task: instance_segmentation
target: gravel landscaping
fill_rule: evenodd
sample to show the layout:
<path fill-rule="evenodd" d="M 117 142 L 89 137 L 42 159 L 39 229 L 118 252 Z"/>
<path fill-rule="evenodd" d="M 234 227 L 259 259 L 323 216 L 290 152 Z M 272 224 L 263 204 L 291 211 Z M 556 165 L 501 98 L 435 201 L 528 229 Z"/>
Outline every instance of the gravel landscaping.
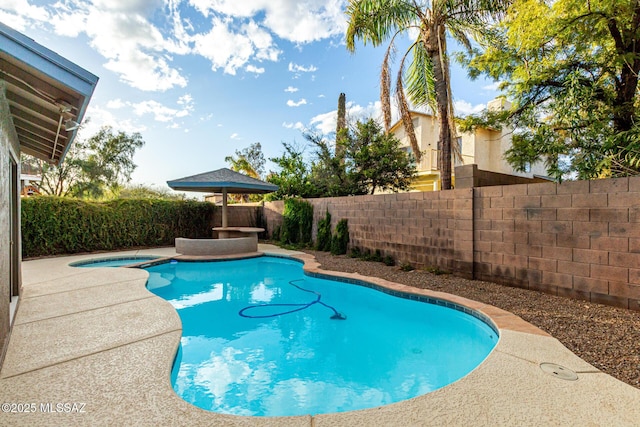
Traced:
<path fill-rule="evenodd" d="M 390 267 L 378 262 L 363 261 L 345 256 L 333 256 L 324 252 L 304 250 L 317 258 L 323 269 L 346 272 L 356 272 L 363 275 L 379 277 L 391 281 L 415 287 L 450 293 L 492 305 L 513 313 L 555 337 L 574 353 L 600 370 L 636 388 L 640 388 L 640 312 L 616 308 L 599 304 L 559 297 L 535 291 L 509 287 L 482 281 L 473 281 L 445 274 L 437 275 L 423 270 L 403 271 L 398 267 Z"/>

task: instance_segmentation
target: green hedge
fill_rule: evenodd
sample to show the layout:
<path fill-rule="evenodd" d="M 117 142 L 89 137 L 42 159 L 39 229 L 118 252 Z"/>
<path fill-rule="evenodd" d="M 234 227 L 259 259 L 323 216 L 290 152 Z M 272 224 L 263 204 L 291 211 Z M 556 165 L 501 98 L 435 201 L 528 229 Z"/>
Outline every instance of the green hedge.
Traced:
<path fill-rule="evenodd" d="M 306 245 L 311 244 L 312 238 L 313 208 L 312 204 L 302 199 L 294 198 L 289 198 L 284 201 L 283 221 L 280 233 L 280 242 L 287 244 L 299 244 Z"/>
<path fill-rule="evenodd" d="M 100 203 L 64 198 L 43 196 L 22 199 L 22 250 L 24 258 L 85 252 L 117 250 L 143 246 L 160 246 L 173 245 L 175 237 L 202 238 L 210 237 L 213 217 L 214 205 L 206 202 L 184 201 L 171 201 L 144 199 L 126 199 Z"/>
<path fill-rule="evenodd" d="M 332 243 L 331 220 L 331 215 L 328 210 L 327 210 L 324 218 L 318 222 L 318 226 L 316 244 L 316 250 L 330 252 Z"/>
<path fill-rule="evenodd" d="M 349 242 L 348 219 L 341 219 L 336 226 L 335 232 L 332 238 L 331 250 L 331 254 L 335 255 L 339 255 L 346 254 Z"/>

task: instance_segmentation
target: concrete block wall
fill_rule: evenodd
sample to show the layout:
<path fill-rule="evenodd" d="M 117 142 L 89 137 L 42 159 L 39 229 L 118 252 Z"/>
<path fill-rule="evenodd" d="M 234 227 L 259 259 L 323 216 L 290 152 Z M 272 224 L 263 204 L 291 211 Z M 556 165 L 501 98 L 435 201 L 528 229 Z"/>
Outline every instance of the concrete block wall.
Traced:
<path fill-rule="evenodd" d="M 350 246 L 372 251 L 379 250 L 384 255 L 390 255 L 399 263 L 409 263 L 416 267 L 438 267 L 452 272 L 458 275 L 471 278 L 473 271 L 473 226 L 472 189 L 441 192 L 423 192 L 332 198 L 308 199 L 314 207 L 314 223 L 313 234 L 315 239 L 318 221 L 323 218 L 327 209 L 332 217 L 333 230 L 339 220 L 346 218 L 349 224 Z M 283 202 L 271 202 L 265 204 L 265 216 L 270 233 L 282 223 Z"/>
<path fill-rule="evenodd" d="M 474 188 L 474 278 L 537 290 L 553 294 L 626 308 L 640 311 L 640 177 L 587 181 Z"/>
<path fill-rule="evenodd" d="M 640 177 L 603 180 L 497 186 L 446 191 L 318 199 L 309 200 L 314 206 L 314 237 L 318 223 L 328 209 L 332 216 L 332 227 L 343 217 L 349 220 L 350 246 L 391 255 L 399 262 L 408 262 L 417 267 L 441 267 L 459 276 L 484 280 L 640 311 Z M 282 222 L 283 202 L 266 203 L 264 212 L 270 232 Z"/>
<path fill-rule="evenodd" d="M 261 208 L 255 205 L 228 205 L 227 214 L 228 226 L 235 227 L 253 227 L 257 226 L 257 215 Z M 222 225 L 222 207 L 216 207 L 214 211 L 212 227 L 218 227 Z"/>

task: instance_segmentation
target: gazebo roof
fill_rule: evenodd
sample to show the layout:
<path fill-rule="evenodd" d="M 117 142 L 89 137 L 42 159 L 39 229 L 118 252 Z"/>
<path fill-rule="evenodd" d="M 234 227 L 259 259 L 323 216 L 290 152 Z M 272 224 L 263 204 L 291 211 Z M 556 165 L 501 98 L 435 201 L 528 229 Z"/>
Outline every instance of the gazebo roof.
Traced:
<path fill-rule="evenodd" d="M 273 192 L 278 190 L 278 186 L 248 176 L 231 170 L 226 168 L 216 170 L 170 181 L 167 181 L 168 186 L 174 190 L 183 191 L 191 191 L 209 193 L 219 193 L 226 189 L 227 193 L 232 194 L 261 194 Z"/>

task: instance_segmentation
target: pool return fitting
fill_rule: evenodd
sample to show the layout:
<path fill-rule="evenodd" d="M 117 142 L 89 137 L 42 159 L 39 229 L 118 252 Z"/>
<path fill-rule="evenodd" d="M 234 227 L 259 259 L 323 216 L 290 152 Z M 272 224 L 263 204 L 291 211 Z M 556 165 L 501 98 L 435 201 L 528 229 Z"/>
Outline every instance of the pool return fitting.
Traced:
<path fill-rule="evenodd" d="M 332 310 L 335 313 L 329 318 L 335 320 L 346 320 L 347 318 L 344 314 L 340 313 L 333 307 L 321 301 L 321 294 L 312 290 L 306 289 L 294 283 L 306 280 L 304 279 L 290 280 L 288 283 L 302 291 L 315 294 L 317 296 L 316 300 L 306 304 L 302 303 L 297 304 L 289 303 L 277 303 L 253 305 L 245 307 L 237 313 L 242 317 L 255 319 L 262 318 L 270 318 L 292 313 L 306 309 L 316 304 L 320 304 Z M 265 315 L 254 315 L 246 314 L 247 311 L 263 308 L 266 307 L 297 307 L 292 309 L 276 313 Z"/>

